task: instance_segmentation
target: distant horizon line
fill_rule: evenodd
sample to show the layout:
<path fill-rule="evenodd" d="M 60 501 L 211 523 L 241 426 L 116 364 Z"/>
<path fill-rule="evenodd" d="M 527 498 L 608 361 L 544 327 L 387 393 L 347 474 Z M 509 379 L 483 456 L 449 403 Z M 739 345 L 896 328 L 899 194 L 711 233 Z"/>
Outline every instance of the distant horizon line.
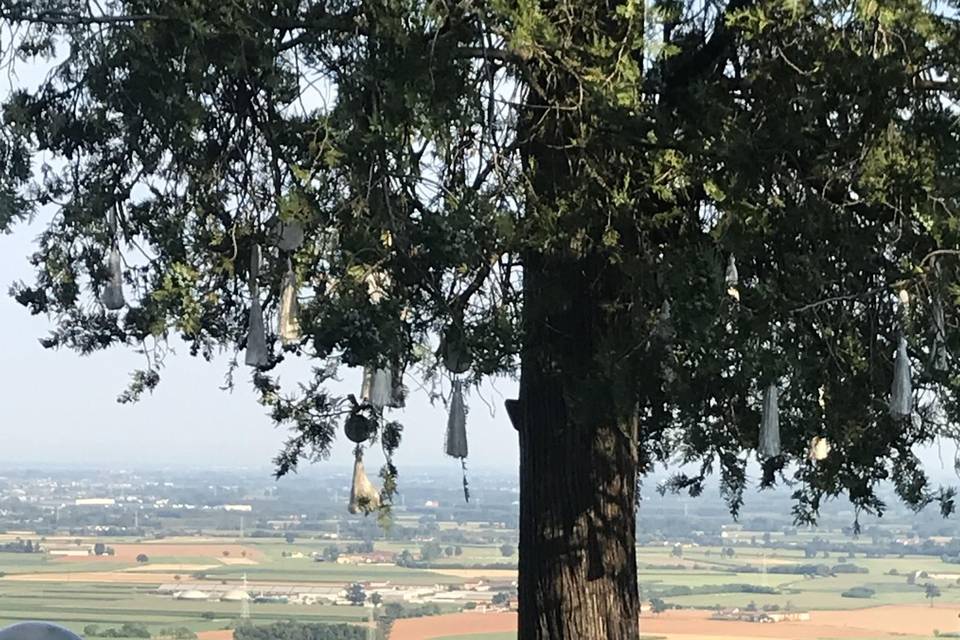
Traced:
<path fill-rule="evenodd" d="M 110 472 L 164 471 L 165 470 L 206 472 L 211 471 L 223 471 L 266 472 L 272 474 L 274 468 L 272 464 L 199 465 L 188 461 L 180 462 L 145 462 L 132 465 L 127 462 L 114 461 L 78 462 L 27 460 L 8 460 L 0 459 L 0 476 L 9 471 L 39 471 L 47 469 Z M 306 475 L 320 470 L 334 468 L 350 471 L 353 462 L 323 461 L 317 463 L 303 464 L 297 472 L 291 472 L 291 476 Z M 458 463 L 450 465 L 437 463 L 435 464 L 397 465 L 401 471 L 414 471 L 447 472 L 458 475 L 463 472 Z M 517 473 L 519 468 L 513 465 L 478 464 L 469 466 L 470 472 L 490 472 Z"/>

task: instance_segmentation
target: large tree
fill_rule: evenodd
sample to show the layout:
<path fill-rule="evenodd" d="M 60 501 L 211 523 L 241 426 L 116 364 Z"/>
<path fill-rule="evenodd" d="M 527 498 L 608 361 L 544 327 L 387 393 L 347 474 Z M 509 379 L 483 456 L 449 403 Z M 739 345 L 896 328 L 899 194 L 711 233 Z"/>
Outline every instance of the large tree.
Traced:
<path fill-rule="evenodd" d="M 520 395 L 507 409 L 521 441 L 520 638 L 638 638 L 634 539 L 637 483 L 658 461 L 677 460 L 699 470 L 676 476 L 665 488 L 697 493 L 714 470 L 734 513 L 742 503 L 749 460 L 760 457 L 763 486 L 791 481 L 797 521 L 812 521 L 822 500 L 845 492 L 861 511 L 883 512 L 876 487 L 889 480 L 908 504 L 953 507 L 953 492 L 931 487 L 914 452 L 916 446 L 954 435 L 960 414 L 958 283 L 960 136 L 956 107 L 960 38 L 956 0 L 297 0 L 210 2 L 203 0 L 0 0 L 1 41 L 10 60 L 41 57 L 53 68 L 42 84 L 15 92 L 6 102 L 0 145 L 0 227 L 29 216 L 38 204 L 55 209 L 33 257 L 37 281 L 14 287 L 15 298 L 56 326 L 43 344 L 86 352 L 121 345 L 141 349 L 149 358 L 124 400 L 155 386 L 167 340 L 179 336 L 202 358 L 246 348 L 251 305 L 275 315 L 288 263 L 300 285 L 300 338 L 281 342 L 268 330 L 266 356 L 255 360 L 253 383 L 274 419 L 292 430 L 277 473 L 325 455 L 346 413 L 362 416 L 390 454 L 399 443 L 400 424 L 324 388 L 338 366 L 382 367 L 445 379 L 447 363 L 470 382 L 519 371 Z M 277 372 L 290 357 L 315 360 L 314 377 L 291 390 L 279 388 Z M 764 404 L 769 428 L 778 394 L 780 441 L 757 453 Z M 118 307 L 109 254 L 121 248 L 127 306 Z M 381 501 L 388 509 L 397 471 L 387 462 Z M 277 225 L 299 229 L 306 241 L 277 243 Z M 263 246 L 263 268 L 251 275 L 252 246 Z M 912 396 L 902 392 L 908 367 L 913 375 Z"/>

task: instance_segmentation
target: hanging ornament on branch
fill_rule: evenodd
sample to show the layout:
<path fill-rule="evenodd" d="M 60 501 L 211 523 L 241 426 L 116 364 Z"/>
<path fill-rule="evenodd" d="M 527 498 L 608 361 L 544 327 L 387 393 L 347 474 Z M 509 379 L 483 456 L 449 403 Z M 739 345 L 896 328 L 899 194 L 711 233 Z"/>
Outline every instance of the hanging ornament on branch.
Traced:
<path fill-rule="evenodd" d="M 247 343 L 245 357 L 245 364 L 252 367 L 263 367 L 269 362 L 269 356 L 266 344 L 266 337 L 263 313 L 259 297 L 259 286 L 258 281 L 261 257 L 259 244 L 252 245 L 250 261 L 249 288 L 251 299 L 249 314 Z"/>
<path fill-rule="evenodd" d="M 912 393 L 911 370 L 906 338 L 902 334 L 899 338 L 897 351 L 895 356 L 893 381 L 890 402 L 890 413 L 896 419 L 906 419 L 912 414 Z"/>
<path fill-rule="evenodd" d="M 394 383 L 391 368 L 377 368 L 368 366 L 364 368 L 361 396 L 362 401 L 381 411 L 386 407 L 393 405 L 394 395 Z"/>
<path fill-rule="evenodd" d="M 125 305 L 123 289 L 123 275 L 122 260 L 119 248 L 119 235 L 117 213 L 112 208 L 107 215 L 107 221 L 111 235 L 111 243 L 107 265 L 109 278 L 101 294 L 101 302 L 106 309 L 113 311 L 122 309 Z"/>
<path fill-rule="evenodd" d="M 445 330 L 440 340 L 440 354 L 445 367 L 453 374 L 462 374 L 468 372 L 472 364 L 472 356 L 468 347 L 464 331 L 459 323 L 453 323 Z"/>
<path fill-rule="evenodd" d="M 727 288 L 727 294 L 736 301 L 740 303 L 739 280 L 739 275 L 735 257 L 732 253 L 729 258 L 725 274 L 725 284 Z"/>
<path fill-rule="evenodd" d="M 363 447 L 358 444 L 354 449 L 355 460 L 349 505 L 347 510 L 352 514 L 362 513 L 366 515 L 380 508 L 380 493 L 370 480 L 365 472 L 362 460 L 363 456 Z"/>
<path fill-rule="evenodd" d="M 466 418 L 467 412 L 463 396 L 462 383 L 459 379 L 454 379 L 449 409 L 445 445 L 445 451 L 447 455 L 460 459 L 463 470 L 463 483 L 465 500 L 469 503 L 469 487 L 466 475 L 466 459 L 468 455 L 468 448 L 466 430 Z"/>
<path fill-rule="evenodd" d="M 663 342 L 670 342 L 674 336 L 674 329 L 672 321 L 672 307 L 669 299 L 665 299 L 662 304 L 656 317 L 656 321 L 653 330 L 653 334 Z"/>
<path fill-rule="evenodd" d="M 296 276 L 293 270 L 292 260 L 288 259 L 288 268 L 283 280 L 278 318 L 278 332 L 281 342 L 284 346 L 298 344 L 301 337 L 297 284 Z"/>
<path fill-rule="evenodd" d="M 945 372 L 948 368 L 948 352 L 945 342 L 946 331 L 944 310 L 942 301 L 939 297 L 935 297 L 932 304 L 932 321 L 934 334 L 933 359 L 934 369 L 939 372 Z"/>
<path fill-rule="evenodd" d="M 303 245 L 305 234 L 303 224 L 297 220 L 284 220 L 278 217 L 274 223 L 274 233 L 275 243 L 277 247 L 286 252 L 292 252 L 297 250 Z"/>
<path fill-rule="evenodd" d="M 818 462 L 826 459 L 828 456 L 832 448 L 827 438 L 819 436 L 816 436 L 811 439 L 808 453 L 808 457 L 811 462 Z"/>
<path fill-rule="evenodd" d="M 900 289 L 898 293 L 898 297 L 901 307 L 902 312 L 906 313 L 909 309 L 911 298 L 910 300 L 910 295 L 907 289 Z"/>
<path fill-rule="evenodd" d="M 765 388 L 763 396 L 759 451 L 761 456 L 769 458 L 780 456 L 781 451 L 778 399 L 778 390 L 776 384 L 772 383 Z"/>

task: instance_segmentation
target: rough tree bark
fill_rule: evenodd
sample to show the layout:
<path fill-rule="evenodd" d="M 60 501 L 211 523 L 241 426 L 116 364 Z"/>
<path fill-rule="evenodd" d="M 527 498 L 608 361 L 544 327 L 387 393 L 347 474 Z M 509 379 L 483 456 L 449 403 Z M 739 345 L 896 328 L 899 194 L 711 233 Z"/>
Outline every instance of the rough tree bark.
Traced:
<path fill-rule="evenodd" d="M 557 312 L 539 313 L 549 301 L 550 286 L 540 286 L 544 278 L 552 280 L 560 275 L 526 265 L 525 304 L 531 309 L 529 338 L 523 356 L 519 403 L 514 411 L 520 440 L 520 526 L 519 639 L 524 640 L 604 639 L 613 640 L 636 640 L 639 636 L 635 536 L 635 508 L 637 476 L 636 420 L 618 420 L 613 409 L 613 385 L 580 378 L 577 372 L 597 369 L 575 366 L 577 361 L 585 365 L 595 357 L 589 304 L 569 306 Z M 569 274 L 561 281 L 576 287 Z"/>
<path fill-rule="evenodd" d="M 624 371 L 615 371 L 609 349 L 631 333 L 630 320 L 608 303 L 622 295 L 622 284 L 606 259 L 576 256 L 562 249 L 534 248 L 522 255 L 524 274 L 524 311 L 519 402 L 508 407 L 519 433 L 520 454 L 519 640 L 638 640 L 639 603 L 636 572 L 635 523 L 638 464 L 636 399 L 630 388 L 629 362 L 623 360 Z M 538 216 L 558 209 L 572 185 L 578 153 L 568 145 L 578 124 L 566 113 L 550 106 L 560 104 L 571 85 L 547 71 L 531 85 L 526 126 L 522 126 L 524 162 L 531 177 L 527 216 Z M 591 225 L 591 213 L 587 209 L 575 224 Z"/>

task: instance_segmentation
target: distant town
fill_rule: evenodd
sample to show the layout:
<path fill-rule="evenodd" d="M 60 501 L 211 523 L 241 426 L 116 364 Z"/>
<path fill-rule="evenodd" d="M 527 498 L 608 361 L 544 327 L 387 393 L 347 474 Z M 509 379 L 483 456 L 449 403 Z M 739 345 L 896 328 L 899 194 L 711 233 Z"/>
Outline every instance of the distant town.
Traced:
<path fill-rule="evenodd" d="M 518 487 L 512 473 L 471 473 L 471 501 L 465 502 L 458 472 L 404 470 L 400 493 L 388 519 L 348 514 L 349 474 L 319 468 L 277 483 L 265 472 L 239 472 L 4 469 L 0 484 L 0 624 L 39 618 L 62 623 L 89 637 L 136 637 L 256 640 L 295 634 L 288 625 L 310 626 L 313 637 L 408 640 L 441 637 L 509 637 L 517 622 Z M 734 520 L 715 490 L 698 499 L 657 491 L 665 478 L 649 478 L 644 483 L 638 521 L 637 572 L 643 601 L 641 620 L 643 631 L 670 638 L 694 632 L 718 638 L 740 637 L 756 624 L 772 625 L 778 637 L 825 637 L 853 623 L 871 625 L 859 614 L 865 608 L 933 606 L 923 632 L 949 631 L 948 607 L 960 601 L 960 525 L 932 511 L 914 514 L 892 499 L 883 518 L 857 513 L 841 500 L 826 504 L 818 527 L 799 527 L 793 522 L 789 492 L 750 491 L 739 519 Z M 872 630 L 866 639 L 912 633 L 910 625 L 899 620 L 887 630 Z"/>

